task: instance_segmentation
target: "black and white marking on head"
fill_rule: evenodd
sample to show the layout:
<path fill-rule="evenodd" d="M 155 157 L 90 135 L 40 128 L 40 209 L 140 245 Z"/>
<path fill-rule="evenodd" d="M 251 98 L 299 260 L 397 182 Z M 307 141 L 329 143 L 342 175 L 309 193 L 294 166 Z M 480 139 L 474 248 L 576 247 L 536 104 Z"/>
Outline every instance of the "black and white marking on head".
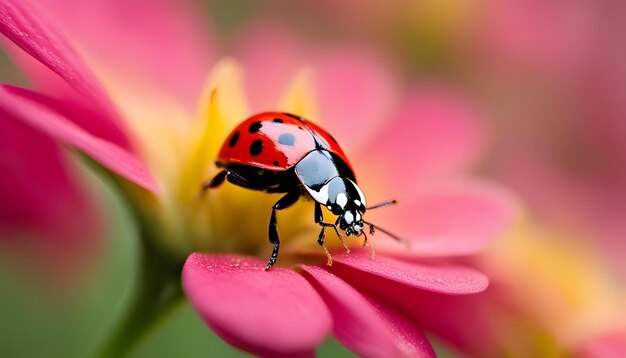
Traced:
<path fill-rule="evenodd" d="M 354 202 L 357 206 L 362 207 L 360 206 L 365 207 L 367 206 L 366 201 L 365 195 L 364 194 L 358 185 L 355 184 L 357 183 L 353 183 L 356 190 L 358 192 L 359 198 L 354 200 Z"/>
<path fill-rule="evenodd" d="M 327 210 L 332 210 L 332 205 L 330 204 L 328 190 L 329 190 L 329 186 L 328 185 L 324 185 L 318 190 L 320 191 L 317 191 L 307 186 L 305 186 L 305 188 L 314 200 L 324 205 L 329 209 Z"/>
<path fill-rule="evenodd" d="M 305 188 L 313 199 L 317 202 L 325 206 L 332 212 L 337 215 L 350 211 L 355 212 L 364 212 L 365 210 L 363 203 L 365 199 L 362 192 L 354 182 L 347 178 L 336 176 L 319 187 L 313 188 L 305 185 Z M 356 214 L 349 214 L 355 219 Z M 360 213 L 357 220 L 360 221 Z"/>
<path fill-rule="evenodd" d="M 337 194 L 336 199 L 336 204 L 343 209 L 346 205 L 348 203 L 348 199 L 345 193 L 342 192 L 342 193 Z"/>
<path fill-rule="evenodd" d="M 353 214 L 349 211 L 344 214 L 344 219 L 347 224 L 352 224 L 352 223 L 354 220 L 355 219 Z"/>

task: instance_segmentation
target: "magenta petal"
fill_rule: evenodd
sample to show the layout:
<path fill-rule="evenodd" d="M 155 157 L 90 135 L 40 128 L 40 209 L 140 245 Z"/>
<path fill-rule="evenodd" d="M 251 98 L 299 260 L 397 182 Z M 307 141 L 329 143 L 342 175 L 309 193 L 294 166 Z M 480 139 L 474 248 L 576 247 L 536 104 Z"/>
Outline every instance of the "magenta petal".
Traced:
<path fill-rule="evenodd" d="M 391 70 L 393 64 L 379 52 L 345 43 L 335 48 L 319 48 L 314 45 L 302 46 L 302 42 L 290 31 L 275 24 L 260 23 L 250 27 L 238 41 L 237 57 L 243 61 L 247 70 L 248 92 L 252 109 L 257 111 L 274 108 L 279 99 L 292 80 L 295 73 L 305 64 L 311 66 L 316 99 L 319 99 L 321 114 L 320 118 L 309 118 L 322 123 L 323 127 L 331 132 L 349 152 L 359 147 L 365 141 L 374 137 L 386 119 L 391 115 L 396 101 L 399 86 Z"/>
<path fill-rule="evenodd" d="M 79 92 L 89 97 L 97 93 L 97 83 L 91 74 L 86 70 L 84 65 L 73 50 L 54 32 L 36 16 L 34 11 L 25 1 L 13 0 L 0 1 L 0 30 L 5 36 L 60 76 L 69 83 Z"/>
<path fill-rule="evenodd" d="M 310 266 L 303 266 L 304 270 L 312 283 L 326 302 L 333 316 L 333 329 L 335 337 L 342 343 L 359 355 L 365 357 L 434 357 L 435 355 L 427 340 L 419 330 L 401 315 L 387 307 L 377 306 L 352 287 L 334 275 L 318 267 Z"/>
<path fill-rule="evenodd" d="M 4 114 L 0 118 L 0 190 L 0 231 L 8 235 L 0 235 L 0 241 L 12 239 L 14 233 L 32 231 L 41 232 L 55 241 L 61 242 L 72 239 L 78 228 L 91 221 L 88 217 L 91 211 L 87 210 L 85 199 L 74 180 L 68 172 L 66 164 L 57 144 L 43 134 Z M 85 230 L 77 230 L 85 234 Z"/>
<path fill-rule="evenodd" d="M 288 88 L 290 82 L 297 71 L 298 67 L 310 59 L 307 49 L 301 48 L 298 39 L 293 36 L 293 32 L 274 24 L 261 23 L 251 25 L 240 35 L 236 42 L 237 47 L 235 51 L 237 59 L 243 62 L 246 73 L 246 87 L 251 109 L 254 112 L 263 111 L 275 108 L 280 98 Z M 269 82 L 272 86 L 266 86 Z"/>
<path fill-rule="evenodd" d="M 328 55 L 323 56 L 316 62 L 315 73 L 321 112 L 321 118 L 316 120 L 322 121 L 325 128 L 332 132 L 347 152 L 357 153 L 357 148 L 361 148 L 365 141 L 372 139 L 377 143 L 380 130 L 386 120 L 391 116 L 397 100 L 399 85 L 395 79 L 394 74 L 390 69 L 395 67 L 379 53 L 345 46 L 326 52 Z"/>
<path fill-rule="evenodd" d="M 620 358 L 626 356 L 626 329 L 622 328 L 614 331 L 595 336 L 586 340 L 577 348 L 573 357 L 580 358 L 591 358 L 595 357 L 612 358 Z"/>
<path fill-rule="evenodd" d="M 467 255 L 482 251 L 495 239 L 501 236 L 514 220 L 518 211 L 517 201 L 508 191 L 492 183 L 473 181 L 462 181 L 441 185 L 408 200 L 401 200 L 399 205 L 375 211 L 369 212 L 367 219 L 410 241 L 408 247 L 386 237 L 381 233 L 376 234 L 376 243 L 379 250 L 391 251 L 398 255 L 432 257 Z"/>
<path fill-rule="evenodd" d="M 404 285 L 429 291 L 457 295 L 477 293 L 486 289 L 489 281 L 483 274 L 469 268 L 447 264 L 430 264 L 402 261 L 379 254 L 372 259 L 366 249 L 347 254 L 333 255 L 335 263 L 330 270 L 343 278 L 349 278 L 350 282 L 358 277 L 371 285 L 383 287 L 390 281 Z"/>
<path fill-rule="evenodd" d="M 393 182 L 393 191 L 388 194 L 403 197 L 412 193 L 425 182 L 436 180 L 454 173 L 462 172 L 472 165 L 481 156 L 487 137 L 487 132 L 479 109 L 467 98 L 453 90 L 434 85 L 414 89 L 382 129 L 355 153 L 352 161 L 365 187 L 373 188 Z M 368 168 L 377 168 L 369 172 Z"/>
<path fill-rule="evenodd" d="M 67 102 L 72 102 L 72 106 L 79 106 L 81 102 L 86 102 L 101 112 L 79 120 L 81 125 L 95 135 L 106 139 L 124 147 L 129 147 L 128 140 L 119 126 L 119 121 L 116 113 L 97 79 L 77 54 L 60 35 L 38 16 L 36 11 L 25 1 L 15 0 L 0 1 L 0 31 L 10 40 L 48 69 L 50 71 L 42 71 L 30 61 L 26 61 L 30 70 L 36 69 L 36 72 L 48 74 L 54 73 L 64 81 L 55 81 L 55 76 L 46 76 L 48 85 L 55 82 L 51 89 L 57 97 L 61 92 Z M 80 95 L 75 97 L 70 93 L 66 93 L 64 82 Z"/>
<path fill-rule="evenodd" d="M 0 30 L 4 35 L 21 48 L 60 76 L 72 86 L 75 90 L 91 99 L 100 99 L 104 96 L 95 78 L 75 52 L 64 42 L 60 36 L 49 27 L 38 17 L 33 9 L 24 1 L 9 0 L 0 2 Z"/>
<path fill-rule="evenodd" d="M 362 291 L 366 292 L 386 301 L 405 312 L 407 317 L 418 324 L 426 331 L 434 335 L 472 357 L 495 357 L 501 355 L 501 342 L 497 340 L 498 336 L 493 334 L 502 328 L 490 313 L 497 312 L 507 321 L 510 307 L 503 309 L 499 303 L 489 298 L 493 291 L 490 286 L 487 291 L 472 295 L 455 296 L 415 289 L 406 285 L 398 284 L 381 285 L 369 281 L 364 277 L 346 277 L 345 279 Z"/>
<path fill-rule="evenodd" d="M 183 287 L 192 305 L 212 329 L 216 331 L 221 337 L 234 346 L 257 355 L 304 354 L 313 350 L 327 337 L 332 325 L 330 313 L 321 298 L 304 278 L 293 270 L 277 267 L 269 271 L 264 270 L 265 263 L 259 259 L 232 255 L 210 255 L 194 253 L 187 260 L 183 269 Z"/>
<path fill-rule="evenodd" d="M 152 192 L 157 193 L 158 188 L 147 167 L 130 152 L 112 143 L 92 135 L 82 129 L 62 116 L 52 111 L 37 101 L 36 94 L 25 89 L 17 88 L 4 85 L 0 90 L 0 109 L 21 121 L 57 140 L 79 149 L 114 172 Z"/>
<path fill-rule="evenodd" d="M 196 2 L 184 0 L 179 1 L 161 0 L 139 1 L 115 0 L 38 0 L 37 4 L 50 19 L 54 19 L 69 39 L 81 50 L 98 59 L 98 66 L 102 65 L 119 76 L 132 75 L 133 82 L 148 83 L 174 95 L 188 105 L 195 106 L 204 80 L 210 66 L 210 58 L 215 52 L 215 40 L 209 35 L 213 32 L 205 26 L 209 23 L 203 16 L 205 13 Z"/>
<path fill-rule="evenodd" d="M 477 293 L 487 288 L 488 280 L 484 275 L 468 268 L 442 264 L 424 264 L 403 262 L 385 257 L 381 254 L 377 255 L 375 260 L 371 260 L 365 253 L 351 253 L 340 257 L 334 256 L 336 263 L 329 270 L 365 294 L 381 299 L 402 310 L 412 320 L 425 330 L 433 333 L 460 347 L 476 349 L 476 352 L 493 351 L 492 347 L 489 343 L 490 326 L 486 326 L 484 311 L 479 310 L 484 306 L 485 293 Z M 468 324 L 476 328 L 468 330 Z"/>
<path fill-rule="evenodd" d="M 20 264 L 24 263 L 47 283 L 53 285 L 72 282 L 84 271 L 80 269 L 90 260 L 100 247 L 102 227 L 91 199 L 77 180 L 59 145 L 42 133 L 0 111 L 0 251 L 3 259 Z"/>

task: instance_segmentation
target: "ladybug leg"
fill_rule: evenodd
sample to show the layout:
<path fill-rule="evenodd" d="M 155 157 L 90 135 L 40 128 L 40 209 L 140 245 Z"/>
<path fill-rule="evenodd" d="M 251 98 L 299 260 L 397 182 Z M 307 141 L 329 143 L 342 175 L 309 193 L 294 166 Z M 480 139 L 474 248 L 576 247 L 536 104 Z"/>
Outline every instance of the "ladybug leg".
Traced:
<path fill-rule="evenodd" d="M 363 247 L 369 247 L 370 245 L 368 241 L 368 238 L 364 230 L 362 234 L 364 236 Z M 375 232 L 370 228 L 370 234 L 372 234 Z"/>
<path fill-rule="evenodd" d="M 338 227 L 340 219 L 339 217 L 338 217 L 335 223 L 332 225 L 337 235 L 342 243 L 344 247 L 347 251 L 347 253 L 350 253 L 350 250 L 342 235 L 340 233 L 337 227 Z"/>
<path fill-rule="evenodd" d="M 375 258 L 375 251 L 373 247 L 368 241 L 368 237 L 365 231 L 362 231 L 362 234 L 364 237 L 363 247 L 369 247 L 370 255 L 370 257 L 373 261 Z M 370 234 L 373 234 L 373 231 L 370 226 Z"/>
<path fill-rule="evenodd" d="M 317 241 L 324 251 L 327 257 L 327 265 L 331 266 L 333 261 L 332 257 L 327 249 L 324 244 L 325 231 L 328 227 L 332 227 L 341 241 L 343 245 L 349 254 L 350 250 L 342 236 L 339 231 L 336 224 L 334 224 L 323 222 L 323 215 L 320 204 L 316 202 L 315 207 L 315 222 L 321 225 L 322 227 Z"/>
<path fill-rule="evenodd" d="M 227 169 L 221 171 L 212 179 L 203 183 L 202 188 L 202 192 L 205 192 L 206 190 L 215 188 L 223 184 L 225 180 L 235 185 L 246 188 L 253 189 L 259 189 L 254 185 L 252 184 L 250 180 L 234 171 Z"/>
<path fill-rule="evenodd" d="M 273 250 L 265 270 L 269 270 L 273 266 L 277 259 L 280 243 L 277 227 L 276 212 L 277 210 L 281 210 L 287 208 L 295 203 L 299 199 L 300 195 L 300 191 L 294 191 L 288 193 L 276 202 L 272 208 L 269 226 L 269 239 L 270 243 L 274 244 Z"/>
<path fill-rule="evenodd" d="M 343 237 L 339 231 L 337 227 L 337 223 L 334 224 L 323 222 L 323 215 L 320 203 L 316 203 L 315 208 L 315 223 L 319 224 L 324 228 L 328 227 L 332 227 L 341 241 L 348 253 L 350 252 L 349 248 Z"/>
<path fill-rule="evenodd" d="M 326 226 L 323 226 L 320 233 L 317 241 L 318 243 L 322 248 L 327 257 L 327 264 L 328 266 L 332 266 L 333 261 L 332 257 L 327 249 L 324 244 L 324 238 Z"/>

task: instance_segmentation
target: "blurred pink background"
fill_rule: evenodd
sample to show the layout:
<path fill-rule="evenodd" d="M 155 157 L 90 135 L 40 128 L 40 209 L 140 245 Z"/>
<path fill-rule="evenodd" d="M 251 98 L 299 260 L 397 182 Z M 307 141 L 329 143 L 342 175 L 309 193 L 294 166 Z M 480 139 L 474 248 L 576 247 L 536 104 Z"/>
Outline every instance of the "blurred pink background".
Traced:
<path fill-rule="evenodd" d="M 418 163 L 392 184 L 416 192 L 448 175 L 469 176 L 501 183 L 512 190 L 523 206 L 521 218 L 505 236 L 477 257 L 459 260 L 482 270 L 493 281 L 488 291 L 469 298 L 454 297 L 441 301 L 425 293 L 416 307 L 445 354 L 477 356 L 620 356 L 626 346 L 626 323 L 621 317 L 626 297 L 626 43 L 626 2 L 617 0 L 492 0 L 477 2 L 467 0 L 379 1 L 326 0 L 313 2 L 283 0 L 179 2 L 159 0 L 149 4 L 99 1 L 40 1 L 35 4 L 96 58 L 106 59 L 106 70 L 116 70 L 169 92 L 187 111 L 195 108 L 200 87 L 216 61 L 228 56 L 240 62 L 245 72 L 246 90 L 252 112 L 272 109 L 304 68 L 312 76 L 312 93 L 321 117 L 336 138 L 344 138 L 361 151 L 353 154 L 357 163 L 384 163 L 402 172 L 404 162 Z M 4 183 L 19 182 L 19 186 L 0 185 L 0 228 L 7 261 L 37 261 L 40 271 L 57 270 L 60 282 L 76 274 L 67 269 L 73 261 L 107 261 L 95 254 L 104 244 L 98 240 L 114 234 L 115 215 L 108 213 L 103 191 L 57 144 L 17 122 L 0 121 L 0 166 Z M 3 83 L 28 83 L 5 54 L 0 71 Z M 78 112 L 86 111 L 74 97 L 62 95 L 68 86 L 46 84 L 40 88 L 59 95 Z M 105 133 L 123 147 L 133 147 L 112 128 L 89 128 L 95 133 Z M 41 235 L 63 242 L 67 250 L 55 252 L 41 240 L 30 240 Z M 391 185 L 365 177 L 364 182 L 383 196 Z M 37 163 L 38 173 L 26 172 L 14 160 L 19 154 L 19 160 Z M 384 125 L 392 120 L 411 130 L 398 133 Z M 367 151 L 379 141 L 389 144 L 389 151 Z M 421 148 L 399 156 L 407 142 Z M 42 69 L 24 59 L 34 74 Z M 45 161 L 33 149 L 52 154 Z M 394 212 L 379 217 L 391 223 Z M 89 244 L 80 239 L 87 235 L 95 236 Z M 146 40 L 157 36 L 164 45 Z M 470 323 L 458 326 L 459 316 Z M 422 118 L 439 117 L 432 123 Z"/>

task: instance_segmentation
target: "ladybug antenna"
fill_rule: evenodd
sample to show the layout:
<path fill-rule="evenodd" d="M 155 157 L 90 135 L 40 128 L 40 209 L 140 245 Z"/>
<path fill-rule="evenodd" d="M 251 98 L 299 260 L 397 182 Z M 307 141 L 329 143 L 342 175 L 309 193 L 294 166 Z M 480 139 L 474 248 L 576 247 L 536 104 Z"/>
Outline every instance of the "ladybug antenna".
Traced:
<path fill-rule="evenodd" d="M 376 204 L 370 207 L 367 207 L 366 210 L 370 210 L 379 208 L 391 205 L 397 204 L 399 202 L 395 199 L 390 199 Z"/>
<path fill-rule="evenodd" d="M 395 234 L 394 234 L 387 230 L 366 221 L 362 221 L 366 224 L 369 225 L 369 232 L 370 234 L 374 234 L 376 230 L 378 230 L 382 232 L 388 236 L 394 239 L 399 242 L 403 243 L 408 246 L 411 243 L 406 239 L 402 238 Z"/>

